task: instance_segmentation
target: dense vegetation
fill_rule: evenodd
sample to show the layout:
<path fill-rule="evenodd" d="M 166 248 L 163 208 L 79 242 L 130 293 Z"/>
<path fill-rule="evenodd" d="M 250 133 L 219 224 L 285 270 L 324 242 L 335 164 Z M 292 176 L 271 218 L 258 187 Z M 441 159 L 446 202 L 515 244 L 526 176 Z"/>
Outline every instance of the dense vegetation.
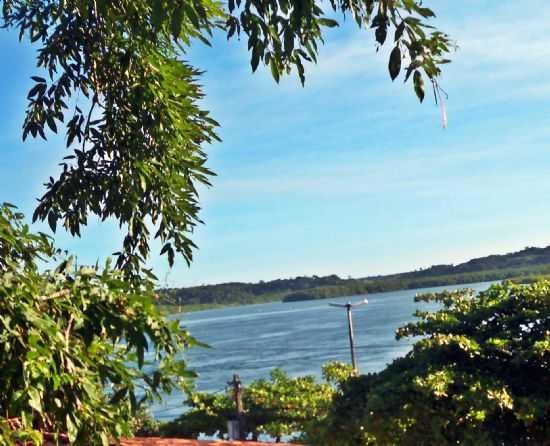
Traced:
<path fill-rule="evenodd" d="M 335 275 L 320 277 L 297 277 L 293 279 L 284 279 L 255 283 L 228 283 L 185 288 L 160 289 L 161 303 L 174 306 L 174 310 L 183 305 L 186 310 L 204 308 L 210 306 L 257 303 L 277 300 L 292 301 L 343 296 L 445 285 L 451 285 L 508 279 L 524 283 L 535 281 L 540 278 L 550 275 L 550 246 L 545 248 L 530 247 L 520 251 L 503 255 L 493 255 L 474 259 L 458 265 L 436 265 L 429 268 L 405 273 L 382 276 L 374 276 L 361 279 L 343 279 Z"/>
<path fill-rule="evenodd" d="M 476 298 L 468 290 L 419 296 L 418 300 L 440 302 L 444 308 L 434 313 L 417 313 L 421 320 L 399 329 L 396 337 L 422 336 L 408 355 L 396 360 L 381 372 L 349 379 L 337 395 L 329 416 L 324 424 L 325 430 L 315 443 L 320 446 L 413 445 L 473 444 L 478 445 L 550 445 L 550 282 L 542 281 L 535 284 L 519 286 L 509 282 L 491 287 Z"/>
<path fill-rule="evenodd" d="M 108 262 L 102 269 L 88 268 L 73 269 L 70 258 L 61 258 L 45 234 L 33 234 L 23 222 L 23 216 L 6 204 L 0 208 L 0 365 L 0 445 L 9 445 L 29 438 L 41 445 L 42 433 L 65 433 L 70 441 L 79 444 L 109 445 L 113 438 L 132 434 L 132 418 L 141 405 L 176 387 L 185 388 L 194 375 L 176 355 L 195 342 L 176 322 L 168 322 L 158 314 L 153 303 L 153 283 L 142 280 L 138 282 L 123 280 L 121 271 L 113 270 Z M 147 373 L 146 351 L 151 351 L 159 367 Z M 54 269 L 43 271 L 36 265 L 40 262 L 58 263 Z"/>
<path fill-rule="evenodd" d="M 448 37 L 427 23 L 435 14 L 418 0 L 334 0 L 329 3 L 311 2 L 292 0 L 236 0 L 224 4 L 209 0 L 2 0 L 1 25 L 34 44 L 37 71 L 32 78 L 22 136 L 46 139 L 50 133 L 64 133 L 70 154 L 61 160 L 59 172 L 45 173 L 45 193 L 40 197 L 32 219 L 46 221 L 54 233 L 59 226 L 79 237 L 91 217 L 117 221 L 124 236 L 114 267 L 84 268 L 73 272 L 68 259 L 57 260 L 51 242 L 45 236 L 32 234 L 19 215 L 6 205 L 0 211 L 0 354 L 3 367 L 0 377 L 0 442 L 8 444 L 39 436 L 43 430 L 66 434 L 76 444 L 106 444 L 131 431 L 131 417 L 141 402 L 170 389 L 189 375 L 183 363 L 176 361 L 173 354 L 194 341 L 175 324 L 168 324 L 152 304 L 154 274 L 145 266 L 150 254 L 152 237 L 160 242 L 160 255 L 166 255 L 171 266 L 178 255 L 190 263 L 195 246 L 190 237 L 199 219 L 198 185 L 208 185 L 212 173 L 206 166 L 207 157 L 204 146 L 217 139 L 217 122 L 197 103 L 204 96 L 198 81 L 200 71 L 181 58 L 195 40 L 207 43 L 215 31 L 247 40 L 253 72 L 263 62 L 276 80 L 295 69 L 304 84 L 306 63 L 315 61 L 325 28 L 338 25 L 329 15 L 340 13 L 351 16 L 359 27 L 374 33 L 377 48 L 387 43 L 392 47 L 388 68 L 392 81 L 402 73 L 422 102 L 425 80 L 439 98 L 438 78 L 450 45 Z M 143 372 L 145 350 L 153 350 L 161 366 L 150 376 Z M 47 270 L 40 270 L 36 263 L 45 261 Z"/>
<path fill-rule="evenodd" d="M 351 366 L 337 362 L 325 364 L 322 373 L 325 382 L 319 383 L 313 376 L 289 377 L 283 370 L 275 369 L 271 371 L 270 379 L 255 380 L 242 389 L 242 399 L 244 408 L 245 436 L 256 439 L 261 435 L 267 435 L 278 440 L 285 436 L 293 437 L 295 442 L 306 441 L 319 432 L 319 421 L 324 419 L 328 414 L 333 400 L 338 391 L 337 387 L 355 373 Z M 155 430 L 147 433 L 172 437 L 195 438 L 202 434 L 222 436 L 227 435 L 227 421 L 236 417 L 233 389 L 228 389 L 226 393 L 214 394 L 199 392 L 191 392 L 187 403 L 191 409 L 174 420 L 164 424 L 157 425 Z"/>
<path fill-rule="evenodd" d="M 316 287 L 324 286 L 328 287 L 342 285 L 347 282 L 335 275 L 323 277 L 297 277 L 293 279 L 279 279 L 271 281 L 255 283 L 227 283 L 215 285 L 208 285 L 186 288 L 159 289 L 162 303 L 181 305 L 206 304 L 242 304 L 263 302 L 281 299 L 291 292 L 299 290 L 310 290 Z"/>
<path fill-rule="evenodd" d="M 52 270 L 40 271 L 36 263 L 45 260 L 49 268 L 56 260 L 54 247 L 44 235 L 33 235 L 9 206 L 3 206 L 0 215 L 0 355 L 4 367 L 0 376 L 0 442 L 11 443 L 38 435 L 43 430 L 67 434 L 76 444 L 105 444 L 130 431 L 130 417 L 141 401 L 169 389 L 188 374 L 183 364 L 174 360 L 174 353 L 193 341 L 185 332 L 163 320 L 153 305 L 152 272 L 145 267 L 152 237 L 157 238 L 171 266 L 177 254 L 190 263 L 195 245 L 189 237 L 199 220 L 198 184 L 208 185 L 212 173 L 207 167 L 204 146 L 217 139 L 217 124 L 197 102 L 204 96 L 197 80 L 201 72 L 181 58 L 194 40 L 207 43 L 215 30 L 247 40 L 253 72 L 262 63 L 268 66 L 275 81 L 295 68 L 303 85 L 305 78 L 304 64 L 316 59 L 324 28 L 338 25 L 316 2 L 237 0 L 224 4 L 208 0 L 53 0 L 2 0 L 1 28 L 12 29 L 35 45 L 37 73 L 33 73 L 22 136 L 46 139 L 49 132 L 64 133 L 70 154 L 62 158 L 60 172 L 46 175 L 45 193 L 39 200 L 32 219 L 46 221 L 54 232 L 61 225 L 73 235 L 80 236 L 90 217 L 116 220 L 125 236 L 114 268 L 85 268 L 73 272 L 67 258 Z M 438 78 L 451 42 L 426 22 L 435 14 L 418 0 L 334 0 L 322 7 L 353 17 L 358 26 L 374 33 L 377 47 L 388 43 L 393 47 L 387 68 L 393 81 L 403 72 L 421 102 L 425 94 L 424 81 L 428 80 L 438 98 Z M 143 373 L 144 351 L 153 348 L 161 367 L 150 376 Z M 136 385 L 143 382 L 143 396 L 138 396 Z"/>
<path fill-rule="evenodd" d="M 355 376 L 349 366 L 329 364 L 324 368 L 325 379 L 337 387 L 316 383 L 311 376 L 290 378 L 280 370 L 273 371 L 271 379 L 255 381 L 244 389 L 245 418 L 248 422 L 248 432 L 254 437 L 263 432 L 277 439 L 284 435 L 294 436 L 295 441 L 324 446 L 426 445 L 431 446 L 458 444 L 489 446 L 516 445 L 550 445 L 550 281 L 542 281 L 529 285 L 517 285 L 510 282 L 492 286 L 475 297 L 470 289 L 417 296 L 418 301 L 438 302 L 442 308 L 434 313 L 418 311 L 416 315 L 420 320 L 400 328 L 396 334 L 396 338 L 421 336 L 407 356 L 397 359 L 379 373 Z M 226 421 L 234 417 L 235 409 L 232 392 L 224 394 L 194 393 L 190 399 L 191 410 L 177 419 L 160 427 L 160 432 L 173 436 L 196 436 L 200 433 L 223 435 L 226 431 Z"/>
<path fill-rule="evenodd" d="M 253 71 L 263 62 L 276 80 L 294 68 L 304 83 L 304 62 L 315 61 L 323 28 L 337 25 L 320 7 L 321 2 L 237 0 L 224 5 L 208 0 L 2 0 L 2 27 L 14 29 L 35 44 L 38 71 L 30 90 L 22 137 L 41 137 L 64 130 L 71 155 L 63 159 L 60 173 L 49 178 L 33 218 L 47 221 L 53 231 L 61 224 L 74 235 L 80 235 L 90 216 L 117 220 L 125 234 L 115 267 L 71 269 L 70 258 L 59 257 L 47 236 L 32 233 L 12 207 L 5 205 L 0 208 L 0 442 L 4 444 L 41 443 L 41 433 L 66 434 L 74 444 L 106 444 L 132 431 L 132 416 L 141 404 L 193 376 L 174 354 L 194 342 L 185 331 L 161 318 L 153 304 L 152 274 L 143 267 L 150 254 L 150 238 L 157 237 L 171 265 L 177 254 L 190 263 L 194 246 L 189 236 L 199 220 L 198 184 L 208 184 L 210 175 L 203 146 L 216 139 L 216 122 L 197 104 L 204 94 L 196 81 L 201 72 L 180 58 L 194 39 L 206 42 L 216 29 L 247 41 Z M 404 327 L 400 335 L 424 335 L 411 353 L 378 374 L 348 380 L 337 390 L 305 378 L 292 378 L 275 371 L 271 381 L 257 382 L 250 391 L 251 433 L 266 432 L 276 436 L 296 430 L 311 434 L 315 444 L 545 444 L 549 439 L 550 284 L 543 282 L 527 287 L 496 285 L 477 299 L 459 294 L 432 295 L 446 307 L 436 314 L 421 314 L 422 322 Z M 378 45 L 391 44 L 388 70 L 393 80 L 403 71 L 421 101 L 424 97 L 424 81 L 428 79 L 438 97 L 438 77 L 450 45 L 448 38 L 425 22 L 435 14 L 418 0 L 332 0 L 322 6 L 351 16 L 359 27 L 372 31 Z M 502 264 L 497 257 L 485 268 L 458 270 L 445 266 L 406 275 L 346 281 L 332 276 L 323 282 L 295 285 L 291 281 L 266 293 L 249 292 L 250 296 L 268 296 L 299 291 L 317 297 L 332 293 L 349 294 L 371 287 L 414 287 L 432 280 L 471 280 L 476 273 L 507 275 L 520 267 L 525 274 L 544 273 L 548 262 L 536 263 L 540 253 L 527 253 L 519 263 Z M 145 367 L 145 351 L 152 350 L 160 366 L 148 375 Z M 211 406 L 207 397 L 197 396 L 195 411 Z M 180 299 L 176 293 L 165 292 L 165 296 Z"/>

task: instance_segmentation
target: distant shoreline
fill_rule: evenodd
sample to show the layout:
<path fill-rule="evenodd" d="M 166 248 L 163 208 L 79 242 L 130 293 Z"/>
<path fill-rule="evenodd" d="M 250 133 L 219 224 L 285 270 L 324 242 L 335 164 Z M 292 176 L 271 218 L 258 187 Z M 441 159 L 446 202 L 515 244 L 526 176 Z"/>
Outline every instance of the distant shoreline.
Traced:
<path fill-rule="evenodd" d="M 238 304 L 234 303 L 228 304 L 196 304 L 190 305 L 156 304 L 163 315 L 170 315 L 184 313 L 193 313 L 207 310 L 247 306 L 279 302 L 284 303 L 288 303 L 329 299 L 333 298 L 350 297 L 350 298 L 367 296 L 373 294 L 380 294 L 391 293 L 397 291 L 414 291 L 439 287 L 443 287 L 449 285 L 465 286 L 483 283 L 492 284 L 501 280 L 486 280 L 488 281 L 470 282 L 426 286 L 418 288 L 406 288 L 375 292 L 350 295 L 346 294 L 342 295 L 318 298 L 290 300 L 285 300 L 279 299 L 267 301 L 246 303 Z M 503 280 L 511 280 L 517 283 L 525 284 L 535 282 L 530 280 L 523 281 L 511 278 Z M 545 278 L 550 279 L 550 277 L 542 277 L 535 279 L 538 280 Z"/>
<path fill-rule="evenodd" d="M 508 280 L 524 283 L 533 282 L 539 279 L 550 277 L 550 246 L 543 248 L 529 247 L 517 252 L 500 255 L 492 255 L 474 259 L 458 265 L 447 264 L 437 265 L 424 269 L 390 275 L 343 279 L 336 275 L 322 276 L 305 276 L 254 283 L 237 282 L 182 288 L 169 288 L 159 289 L 159 308 L 168 315 L 180 311 L 191 312 L 209 309 L 279 301 L 288 302 L 370 294 L 380 292 L 417 289 L 440 286 L 456 286 L 464 284 Z"/>

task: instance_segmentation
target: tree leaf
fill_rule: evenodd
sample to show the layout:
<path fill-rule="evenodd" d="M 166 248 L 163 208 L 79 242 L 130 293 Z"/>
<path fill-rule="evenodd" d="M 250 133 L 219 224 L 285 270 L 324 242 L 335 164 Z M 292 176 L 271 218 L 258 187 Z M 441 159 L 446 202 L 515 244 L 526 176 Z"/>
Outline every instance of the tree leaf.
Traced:
<path fill-rule="evenodd" d="M 35 410 L 41 414 L 43 410 L 42 403 L 39 392 L 36 388 L 30 388 L 28 391 L 28 400 L 29 406 Z"/>
<path fill-rule="evenodd" d="M 435 17 L 435 14 L 431 9 L 427 8 L 417 8 L 417 12 L 424 18 Z"/>
<path fill-rule="evenodd" d="M 257 46 L 254 46 L 252 50 L 251 67 L 253 72 L 255 72 L 259 64 L 260 56 L 260 54 Z"/>
<path fill-rule="evenodd" d="M 280 77 L 280 75 L 278 67 L 275 59 L 273 57 L 270 61 L 270 66 L 272 75 L 276 82 L 279 83 Z"/>
<path fill-rule="evenodd" d="M 394 81 L 400 73 L 402 61 L 402 56 L 401 51 L 399 46 L 396 46 L 392 51 L 390 56 L 389 63 L 389 70 L 392 81 Z"/>
<path fill-rule="evenodd" d="M 57 218 L 54 211 L 53 210 L 48 213 L 48 223 L 52 231 L 52 232 L 56 232 L 56 230 Z"/>
<path fill-rule="evenodd" d="M 174 39 L 178 39 L 180 35 L 181 31 L 183 15 L 183 9 L 181 4 L 178 4 L 176 7 L 172 16 L 171 27 L 171 31 L 174 38 Z"/>
<path fill-rule="evenodd" d="M 49 128 L 55 133 L 57 133 L 57 127 L 55 123 L 55 120 L 50 116 L 48 116 L 46 120 L 47 123 Z"/>
<path fill-rule="evenodd" d="M 375 36 L 377 41 L 380 45 L 383 45 L 386 39 L 387 35 L 387 29 L 385 24 L 384 24 L 377 27 L 375 32 Z"/>
<path fill-rule="evenodd" d="M 325 18 L 319 18 L 317 21 L 320 25 L 325 26 L 331 28 L 340 26 L 336 20 Z"/>
<path fill-rule="evenodd" d="M 425 96 L 424 87 L 424 82 L 421 74 L 419 70 L 415 70 L 413 77 L 414 85 L 415 92 L 421 103 L 422 102 L 423 102 Z"/>
<path fill-rule="evenodd" d="M 78 435 L 78 429 L 73 420 L 70 414 L 67 414 L 66 417 L 67 432 L 69 439 L 71 443 L 75 441 Z"/>
<path fill-rule="evenodd" d="M 152 24 L 155 29 L 158 30 L 162 24 L 164 13 L 162 2 L 162 0 L 153 0 L 152 4 L 151 21 Z"/>
<path fill-rule="evenodd" d="M 394 38 L 395 42 L 396 42 L 401 39 L 402 36 L 405 29 L 406 22 L 404 21 L 402 21 L 397 27 L 396 29 Z"/>

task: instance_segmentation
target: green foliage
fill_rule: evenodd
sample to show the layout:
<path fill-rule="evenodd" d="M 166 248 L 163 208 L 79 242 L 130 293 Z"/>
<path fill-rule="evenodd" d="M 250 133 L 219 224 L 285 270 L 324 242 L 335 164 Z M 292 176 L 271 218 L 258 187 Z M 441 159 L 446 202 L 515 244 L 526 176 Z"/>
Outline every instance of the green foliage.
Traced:
<path fill-rule="evenodd" d="M 281 299 L 291 292 L 298 290 L 308 290 L 314 287 L 323 286 L 330 286 L 344 283 L 344 280 L 335 275 L 321 277 L 308 277 L 302 276 L 291 279 L 279 279 L 265 282 L 253 283 L 226 283 L 214 285 L 208 285 L 184 288 L 159 289 L 160 301 L 163 303 L 189 306 L 195 304 L 223 304 L 238 303 L 242 304 Z"/>
<path fill-rule="evenodd" d="M 151 414 L 149 410 L 145 407 L 141 407 L 131 418 L 132 429 L 134 436 L 139 437 L 145 437 L 157 435 L 160 427 L 160 422 L 155 419 Z"/>
<path fill-rule="evenodd" d="M 227 421 L 235 417 L 235 408 L 230 394 L 213 394 L 202 392 L 192 392 L 189 397 L 186 403 L 192 408 L 174 420 L 160 426 L 159 433 L 166 437 L 197 438 L 201 433 L 211 436 L 227 434 Z"/>
<path fill-rule="evenodd" d="M 198 221 L 197 183 L 208 184 L 209 171 L 205 166 L 206 157 L 200 146 L 217 138 L 213 131 L 217 124 L 196 103 L 203 95 L 195 80 L 199 72 L 179 59 L 179 43 L 189 43 L 192 37 L 203 38 L 215 25 L 212 21 L 224 15 L 218 5 L 208 0 L 198 2 L 149 0 L 93 1 L 76 0 L 52 1 L 27 1 L 3 0 L 3 26 L 19 28 L 21 38 L 25 36 L 38 45 L 37 65 L 49 77 L 32 76 L 35 84 L 29 92 L 27 113 L 23 128 L 23 138 L 40 136 L 45 139 L 48 129 L 56 134 L 65 125 L 67 147 L 73 148 L 73 155 L 64 158 L 58 179 L 50 178 L 33 218 L 46 220 L 54 232 L 60 220 L 71 234 L 79 236 L 90 212 L 103 219 L 114 218 L 127 229 L 123 247 L 117 265 L 135 273 L 149 253 L 149 221 L 163 244 L 162 251 L 173 264 L 175 252 L 180 252 L 189 263 L 193 244 L 186 235 Z"/>
<path fill-rule="evenodd" d="M 60 223 L 73 235 L 80 235 L 90 216 L 117 221 L 126 234 L 115 267 L 72 269 L 70 258 L 63 260 L 55 270 L 40 271 L 36 263 L 41 259 L 51 265 L 57 255 L 49 239 L 43 234 L 34 235 L 8 205 L 0 209 L 0 361 L 4 366 L 0 374 L 0 441 L 8 444 L 38 437 L 41 431 L 66 432 L 73 443 L 105 444 L 132 430 L 129 415 L 137 410 L 142 402 L 157 397 L 192 376 L 174 354 L 194 341 L 174 323 L 167 323 L 153 305 L 152 273 L 143 266 L 150 253 L 150 238 L 158 238 L 171 266 L 179 253 L 189 264 L 195 246 L 189 236 L 199 219 L 198 185 L 209 185 L 210 172 L 203 146 L 217 140 L 215 130 L 218 124 L 197 103 L 204 96 L 197 82 L 200 71 L 181 59 L 194 38 L 207 43 L 214 29 L 221 29 L 229 35 L 246 33 L 253 71 L 261 61 L 269 67 L 276 81 L 294 65 L 304 83 L 304 61 L 315 61 L 322 28 L 337 25 L 315 2 L 276 0 L 229 1 L 228 12 L 215 0 L 2 0 L 2 27 L 14 29 L 37 46 L 37 73 L 27 97 L 28 105 L 22 135 L 46 139 L 48 132 L 64 133 L 71 155 L 64 157 L 57 178 L 50 177 L 32 219 L 46 221 L 54 232 Z M 442 55 L 448 51 L 448 38 L 424 22 L 435 14 L 416 0 L 357 0 L 333 2 L 332 10 L 351 14 L 359 26 L 375 29 L 376 42 L 383 46 L 390 28 L 395 27 L 395 44 L 408 60 L 405 81 L 414 73 L 414 88 L 420 98 L 420 69 L 431 81 L 437 94 Z M 150 375 L 145 372 L 145 352 L 151 347 L 160 366 Z M 392 52 L 391 77 L 396 79 L 401 67 Z"/>
<path fill-rule="evenodd" d="M 56 260 L 56 252 L 48 238 L 42 234 L 32 234 L 22 220 L 23 216 L 4 204 L 0 209 L 0 250 L 3 254 L 0 264 L 0 421 L 0 444 L 12 444 L 31 435 L 38 436 L 40 432 L 65 433 L 74 444 L 108 444 L 111 439 L 130 434 L 132 429 L 131 418 L 143 403 L 159 397 L 161 392 L 170 392 L 175 386 L 186 387 L 194 374 L 187 369 L 185 363 L 176 359 L 176 354 L 195 342 L 186 331 L 180 329 L 177 322 L 168 322 L 158 314 L 153 303 L 153 283 L 143 280 L 125 281 L 121 271 L 112 269 L 108 262 L 103 269 L 83 267 L 74 272 L 70 257 L 60 262 L 55 270 L 40 271 L 36 263 L 41 258 L 50 264 Z M 144 355 L 151 350 L 158 367 L 151 373 Z"/>
<path fill-rule="evenodd" d="M 261 1 L 257 0 L 230 0 L 228 6 L 230 15 L 227 20 L 228 36 L 242 32 L 246 35 L 251 56 L 251 67 L 254 72 L 261 61 L 270 68 L 273 78 L 278 82 L 281 76 L 296 67 L 301 83 L 305 82 L 304 63 L 317 61 L 318 45 L 323 42 L 323 27 L 338 27 L 338 22 L 327 16 L 319 2 L 301 2 L 290 0 Z M 400 74 L 403 59 L 407 64 L 405 71 L 405 83 L 414 72 L 414 89 L 421 102 L 424 97 L 421 71 L 433 85 L 435 93 L 439 94 L 437 79 L 441 72 L 440 65 L 449 62 L 443 56 L 449 52 L 450 43 L 448 36 L 433 29 L 426 21 L 435 16 L 434 12 L 416 0 L 330 0 L 330 7 L 333 13 L 349 14 L 359 27 L 367 30 L 374 29 L 374 38 L 378 45 L 382 46 L 388 41 L 394 48 L 390 57 L 389 68 L 392 81 Z M 391 32 L 393 39 L 386 39 Z"/>
<path fill-rule="evenodd" d="M 549 444 L 550 434 L 550 282 L 542 281 L 529 286 L 507 283 L 493 286 L 475 298 L 471 291 L 451 292 L 419 296 L 418 301 L 438 301 L 444 308 L 434 313 L 418 312 L 419 322 L 409 324 L 397 331 L 397 337 L 422 336 L 408 355 L 395 361 L 381 372 L 352 379 L 344 384 L 325 426 L 326 430 L 314 443 L 321 445 L 432 445 L 461 444 L 496 445 Z"/>
<path fill-rule="evenodd" d="M 261 379 L 251 382 L 243 391 L 243 402 L 245 410 L 246 430 L 254 439 L 261 434 L 268 435 L 276 439 L 286 436 L 300 435 L 305 441 L 319 430 L 318 424 L 327 414 L 336 391 L 332 384 L 339 384 L 354 374 L 352 367 L 342 363 L 334 362 L 326 364 L 323 368 L 324 383 L 317 383 L 313 376 L 290 377 L 281 369 L 274 369 L 271 373 L 270 379 Z M 232 391 L 228 390 L 226 394 L 191 393 L 188 403 L 192 409 L 175 420 L 161 427 L 162 434 L 166 436 L 195 437 L 202 433 L 209 435 L 223 435 L 227 433 L 227 421 L 235 417 L 235 407 Z"/>
<path fill-rule="evenodd" d="M 63 159 L 58 177 L 50 177 L 33 217 L 47 222 L 54 231 L 60 223 L 73 235 L 80 235 L 90 216 L 116 220 L 126 232 L 117 262 L 130 276 L 139 272 L 150 253 L 150 239 L 153 235 L 162 243 L 160 254 L 165 254 L 171 266 L 179 252 L 188 263 L 192 260 L 193 243 L 189 236 L 199 219 L 198 185 L 208 185 L 212 173 L 206 166 L 207 157 L 203 146 L 217 140 L 215 130 L 217 123 L 197 103 L 204 96 L 196 80 L 201 72 L 181 59 L 194 39 L 206 43 L 216 28 L 229 36 L 246 34 L 253 71 L 262 62 L 269 67 L 275 81 L 295 67 L 303 84 L 305 77 L 304 62 L 316 62 L 319 43 L 323 42 L 322 28 L 338 25 L 321 8 L 321 3 L 293 0 L 229 0 L 226 11 L 216 0 L 31 0 L 2 0 L 2 27 L 18 29 L 20 39 L 27 38 L 37 46 L 38 75 L 32 76 L 34 83 L 28 94 L 28 105 L 22 136 L 46 138 L 48 132 L 65 132 L 67 148 L 73 153 Z M 401 69 L 401 59 L 407 63 L 405 81 L 414 73 L 414 88 L 419 97 L 423 98 L 421 71 L 432 83 L 436 94 L 442 56 L 449 51 L 449 39 L 427 23 L 435 14 L 418 0 L 332 0 L 326 7 L 352 16 L 361 28 L 374 28 L 377 45 L 383 45 L 390 30 L 394 29 L 393 50 L 390 60 L 390 76 L 395 80 Z"/>

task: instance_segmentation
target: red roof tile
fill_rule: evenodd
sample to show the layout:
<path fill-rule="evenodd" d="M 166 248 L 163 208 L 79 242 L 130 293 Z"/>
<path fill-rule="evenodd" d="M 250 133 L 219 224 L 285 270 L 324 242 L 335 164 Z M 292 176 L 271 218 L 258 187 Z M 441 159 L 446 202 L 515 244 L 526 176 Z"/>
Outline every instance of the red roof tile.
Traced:
<path fill-rule="evenodd" d="M 148 438 L 137 438 L 120 441 L 122 446 L 265 446 L 269 444 L 249 441 L 204 441 L 196 440 L 174 439 L 150 437 Z M 279 443 L 276 446 L 293 446 Z"/>

